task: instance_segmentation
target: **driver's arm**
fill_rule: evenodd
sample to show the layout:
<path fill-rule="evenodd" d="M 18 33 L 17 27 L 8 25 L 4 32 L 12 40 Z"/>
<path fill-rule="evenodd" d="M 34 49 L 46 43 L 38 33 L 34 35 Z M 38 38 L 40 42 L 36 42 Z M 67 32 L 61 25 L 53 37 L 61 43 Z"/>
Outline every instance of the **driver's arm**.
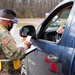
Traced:
<path fill-rule="evenodd" d="M 64 30 L 64 28 L 62 27 L 60 27 L 56 30 L 57 34 L 63 34 Z M 56 38 L 56 43 L 58 43 L 59 42 L 61 38 L 57 39 Z"/>

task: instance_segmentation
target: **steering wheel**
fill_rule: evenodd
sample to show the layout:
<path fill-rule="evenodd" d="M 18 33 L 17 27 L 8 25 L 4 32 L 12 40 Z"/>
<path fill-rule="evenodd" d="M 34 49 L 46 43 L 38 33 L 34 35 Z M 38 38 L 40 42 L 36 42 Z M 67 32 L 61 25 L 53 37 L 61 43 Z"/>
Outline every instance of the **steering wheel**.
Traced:
<path fill-rule="evenodd" d="M 62 34 L 57 33 L 55 36 L 55 43 L 56 41 L 56 40 L 60 40 L 60 39 L 62 35 Z"/>

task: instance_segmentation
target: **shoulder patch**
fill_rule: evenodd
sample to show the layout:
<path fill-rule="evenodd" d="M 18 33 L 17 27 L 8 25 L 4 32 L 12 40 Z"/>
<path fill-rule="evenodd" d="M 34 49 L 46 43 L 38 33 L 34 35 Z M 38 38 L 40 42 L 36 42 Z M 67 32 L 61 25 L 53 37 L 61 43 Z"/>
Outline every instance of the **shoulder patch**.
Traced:
<path fill-rule="evenodd" d="M 8 44 L 11 39 L 7 37 L 3 40 L 4 45 L 5 44 Z"/>

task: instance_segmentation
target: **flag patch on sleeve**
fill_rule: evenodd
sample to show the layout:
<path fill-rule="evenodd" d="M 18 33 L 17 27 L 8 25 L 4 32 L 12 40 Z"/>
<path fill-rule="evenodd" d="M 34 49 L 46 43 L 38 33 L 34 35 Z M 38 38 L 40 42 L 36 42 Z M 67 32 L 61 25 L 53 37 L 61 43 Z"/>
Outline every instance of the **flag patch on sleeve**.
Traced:
<path fill-rule="evenodd" d="M 4 44 L 8 44 L 10 40 L 10 38 L 6 37 L 3 41 Z"/>

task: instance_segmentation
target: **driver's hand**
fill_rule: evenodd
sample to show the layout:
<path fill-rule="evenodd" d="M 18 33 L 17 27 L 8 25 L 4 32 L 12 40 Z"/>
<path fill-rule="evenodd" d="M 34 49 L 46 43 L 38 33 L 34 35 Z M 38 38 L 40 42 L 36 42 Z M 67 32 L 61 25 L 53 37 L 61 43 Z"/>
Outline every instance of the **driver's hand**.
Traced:
<path fill-rule="evenodd" d="M 59 39 L 56 39 L 56 43 L 59 43 L 60 40 L 61 39 L 57 40 Z"/>
<path fill-rule="evenodd" d="M 62 34 L 64 31 L 63 27 L 59 27 L 56 31 L 58 34 Z"/>
<path fill-rule="evenodd" d="M 30 48 L 32 43 L 33 42 L 28 42 L 27 40 L 23 42 L 25 43 L 24 44 L 28 46 L 28 48 Z"/>

